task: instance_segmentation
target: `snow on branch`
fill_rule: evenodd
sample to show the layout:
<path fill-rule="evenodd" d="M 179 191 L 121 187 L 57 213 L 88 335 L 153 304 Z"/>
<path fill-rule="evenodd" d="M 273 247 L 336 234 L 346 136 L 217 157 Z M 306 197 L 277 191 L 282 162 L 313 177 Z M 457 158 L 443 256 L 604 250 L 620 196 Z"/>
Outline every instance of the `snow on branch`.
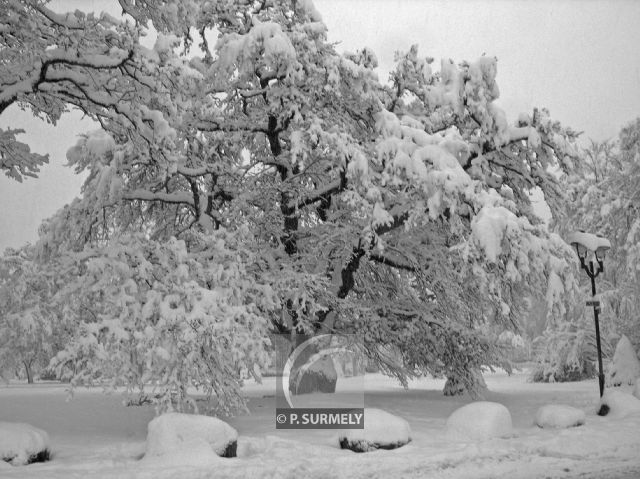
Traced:
<path fill-rule="evenodd" d="M 123 194 L 123 199 L 128 200 L 136 200 L 154 202 L 152 201 L 157 201 L 165 203 L 169 203 L 186 204 L 191 206 L 195 206 L 194 200 L 191 194 L 185 191 L 172 193 L 154 192 L 148 190 L 138 189 Z"/>
<path fill-rule="evenodd" d="M 75 68 L 104 69 L 114 69 L 122 66 L 133 57 L 134 51 L 115 50 L 115 56 L 102 54 L 88 55 L 80 55 L 78 51 L 74 54 L 59 50 L 50 52 L 42 59 L 39 67 L 35 69 L 25 78 L 14 83 L 0 83 L 0 115 L 9 106 L 17 100 L 19 96 L 38 92 L 40 86 L 50 81 L 57 81 L 62 78 L 72 80 L 71 72 L 64 73 L 57 71 L 50 74 L 50 68 L 55 65 L 62 65 Z M 76 80 L 80 78 L 76 72 L 75 76 Z"/>
<path fill-rule="evenodd" d="M 36 177 L 41 165 L 48 163 L 48 155 L 41 155 L 30 151 L 30 147 L 26 144 L 16 140 L 16 135 L 24 132 L 24 130 L 14 129 L 4 130 L 0 128 L 0 170 L 4 170 L 5 174 L 9 177 L 21 182 L 24 176 Z"/>
<path fill-rule="evenodd" d="M 411 272 L 415 272 L 416 268 L 415 266 L 400 260 L 396 258 L 392 258 L 388 256 L 381 253 L 373 253 L 369 256 L 371 260 L 391 267 L 397 269 L 399 269 Z"/>

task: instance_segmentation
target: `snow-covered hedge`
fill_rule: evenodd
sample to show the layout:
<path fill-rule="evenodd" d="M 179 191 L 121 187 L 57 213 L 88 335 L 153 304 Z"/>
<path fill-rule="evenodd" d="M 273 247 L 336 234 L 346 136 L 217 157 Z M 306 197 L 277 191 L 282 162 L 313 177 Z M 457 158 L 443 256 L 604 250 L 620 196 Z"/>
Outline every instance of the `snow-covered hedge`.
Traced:
<path fill-rule="evenodd" d="M 164 456 L 188 455 L 190 457 L 197 457 L 201 460 L 211 459 L 215 456 L 228 457 L 236 457 L 238 431 L 220 419 L 208 416 L 177 413 L 167 413 L 153 419 L 148 425 L 148 430 L 145 459 L 160 458 Z"/>
<path fill-rule="evenodd" d="M 49 460 L 50 454 L 49 436 L 45 431 L 25 423 L 0 422 L 0 460 L 11 463 L 13 465 L 22 465 Z"/>
<path fill-rule="evenodd" d="M 447 420 L 446 425 L 446 435 L 449 439 L 456 440 L 482 440 L 494 437 L 501 437 L 510 435 L 512 432 L 512 420 L 509 410 L 503 405 L 498 403 L 485 401 L 479 401 L 463 406 L 452 413 Z"/>
<path fill-rule="evenodd" d="M 379 449 L 393 449 L 404 446 L 411 441 L 411 430 L 408 422 L 404 419 L 382 410 L 373 408 L 365 408 L 364 413 L 364 429 L 351 429 L 341 432 L 338 439 L 341 449 L 349 449 L 356 452 L 367 452 Z"/>
<path fill-rule="evenodd" d="M 535 423 L 539 428 L 566 428 L 579 426 L 584 424 L 586 419 L 586 415 L 584 411 L 567 405 L 544 405 L 536 412 Z"/>

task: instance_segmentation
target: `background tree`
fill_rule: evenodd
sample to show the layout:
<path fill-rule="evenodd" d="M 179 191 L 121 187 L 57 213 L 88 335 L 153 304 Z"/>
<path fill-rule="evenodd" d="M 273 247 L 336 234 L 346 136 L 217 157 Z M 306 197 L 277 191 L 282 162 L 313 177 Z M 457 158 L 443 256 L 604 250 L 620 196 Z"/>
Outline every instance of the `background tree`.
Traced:
<path fill-rule="evenodd" d="M 605 274 L 599 285 L 599 295 L 604 303 L 602 321 L 606 338 L 613 344 L 619 335 L 626 334 L 637 348 L 640 343 L 638 330 L 640 279 L 637 268 L 640 220 L 638 213 L 640 206 L 637 188 L 640 172 L 638 161 L 640 157 L 640 118 L 623 127 L 616 140 L 599 143 L 592 142 L 586 153 L 585 168 L 575 170 L 566 180 L 572 201 L 562 219 L 560 231 L 575 229 L 597 232 L 611 241 L 612 248 L 605 261 Z M 608 355 L 613 353 L 612 347 L 607 349 Z"/>
<path fill-rule="evenodd" d="M 0 363 L 6 375 L 10 377 L 14 371 L 22 371 L 29 384 L 33 383 L 35 376 L 47 366 L 51 357 L 62 347 L 63 331 L 55 329 L 57 310 L 51 303 L 51 299 L 56 289 L 56 276 L 50 271 L 44 270 L 34 258 L 33 246 L 27 245 L 18 250 L 8 249 L 0 259 Z"/>

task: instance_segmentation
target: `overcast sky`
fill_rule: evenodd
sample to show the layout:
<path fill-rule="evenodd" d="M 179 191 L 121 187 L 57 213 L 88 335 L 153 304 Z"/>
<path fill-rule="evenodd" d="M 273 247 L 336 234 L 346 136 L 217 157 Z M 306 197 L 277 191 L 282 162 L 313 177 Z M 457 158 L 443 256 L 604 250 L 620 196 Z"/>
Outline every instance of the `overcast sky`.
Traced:
<path fill-rule="evenodd" d="M 622 125 L 640 115 L 640 1 L 550 0 L 476 0 L 314 0 L 329 29 L 329 40 L 339 42 L 338 49 L 352 51 L 367 46 L 375 51 L 379 61 L 380 79 L 386 80 L 396 50 L 406 51 L 413 43 L 419 44 L 421 55 L 434 57 L 438 66 L 441 58 L 451 58 L 456 61 L 473 60 L 484 54 L 498 57 L 498 82 L 501 93 L 500 104 L 512 121 L 520 111 L 530 112 L 535 105 L 550 108 L 552 117 L 584 133 L 584 137 L 599 140 L 614 137 Z M 29 115 L 13 108 L 0 116 L 0 128 L 20 127 L 29 131 L 24 137 L 38 153 L 50 153 L 52 163 L 43 169 L 40 179 L 30 179 L 21 184 L 0 176 L 0 251 L 9 246 L 15 247 L 37 239 L 37 229 L 40 222 L 79 194 L 82 181 L 64 166 L 66 150 L 75 143 L 76 135 L 91 125 L 76 114 L 64 119 L 55 128 L 31 119 Z M 65 7 L 114 11 L 112 0 L 63 0 L 56 3 Z"/>

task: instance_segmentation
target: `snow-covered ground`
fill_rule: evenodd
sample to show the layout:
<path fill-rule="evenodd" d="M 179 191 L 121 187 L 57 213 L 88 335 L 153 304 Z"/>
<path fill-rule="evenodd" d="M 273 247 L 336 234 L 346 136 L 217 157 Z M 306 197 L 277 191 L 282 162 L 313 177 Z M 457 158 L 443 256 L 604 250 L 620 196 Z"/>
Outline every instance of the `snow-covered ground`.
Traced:
<path fill-rule="evenodd" d="M 275 399 L 275 381 L 269 377 L 261 384 L 250 383 L 246 386 L 251 414 L 227 419 L 239 434 L 237 459 L 220 458 L 205 464 L 143 460 L 148 422 L 155 416 L 151 407 L 124 407 L 120 396 L 105 396 L 98 390 L 78 390 L 73 400 L 67 401 L 63 385 L 48 384 L 0 386 L 0 421 L 26 422 L 49 433 L 52 457 L 50 462 L 18 467 L 0 463 L 0 478 L 164 478 L 173 477 L 188 478 L 227 477 L 250 478 L 471 478 L 640 478 L 640 413 L 617 417 L 601 417 L 594 415 L 599 402 L 597 384 L 594 380 L 575 383 L 535 384 L 527 382 L 527 372 L 521 372 L 511 376 L 501 373 L 486 375 L 489 391 L 484 399 L 504 404 L 512 416 L 513 428 L 510 436 L 469 442 L 450 439 L 445 433 L 446 420 L 453 411 L 470 402 L 470 398 L 447 398 L 442 395 L 443 380 L 425 379 L 413 382 L 407 391 L 390 379 L 377 374 L 366 376 L 366 406 L 385 410 L 405 418 L 410 424 L 412 441 L 402 448 L 359 454 L 337 448 L 337 431 L 276 430 L 274 417 Z M 586 411 L 586 421 L 583 426 L 565 429 L 541 429 L 533 424 L 538 408 L 548 404 L 563 404 Z M 330 404 L 330 394 L 322 398 Z"/>

